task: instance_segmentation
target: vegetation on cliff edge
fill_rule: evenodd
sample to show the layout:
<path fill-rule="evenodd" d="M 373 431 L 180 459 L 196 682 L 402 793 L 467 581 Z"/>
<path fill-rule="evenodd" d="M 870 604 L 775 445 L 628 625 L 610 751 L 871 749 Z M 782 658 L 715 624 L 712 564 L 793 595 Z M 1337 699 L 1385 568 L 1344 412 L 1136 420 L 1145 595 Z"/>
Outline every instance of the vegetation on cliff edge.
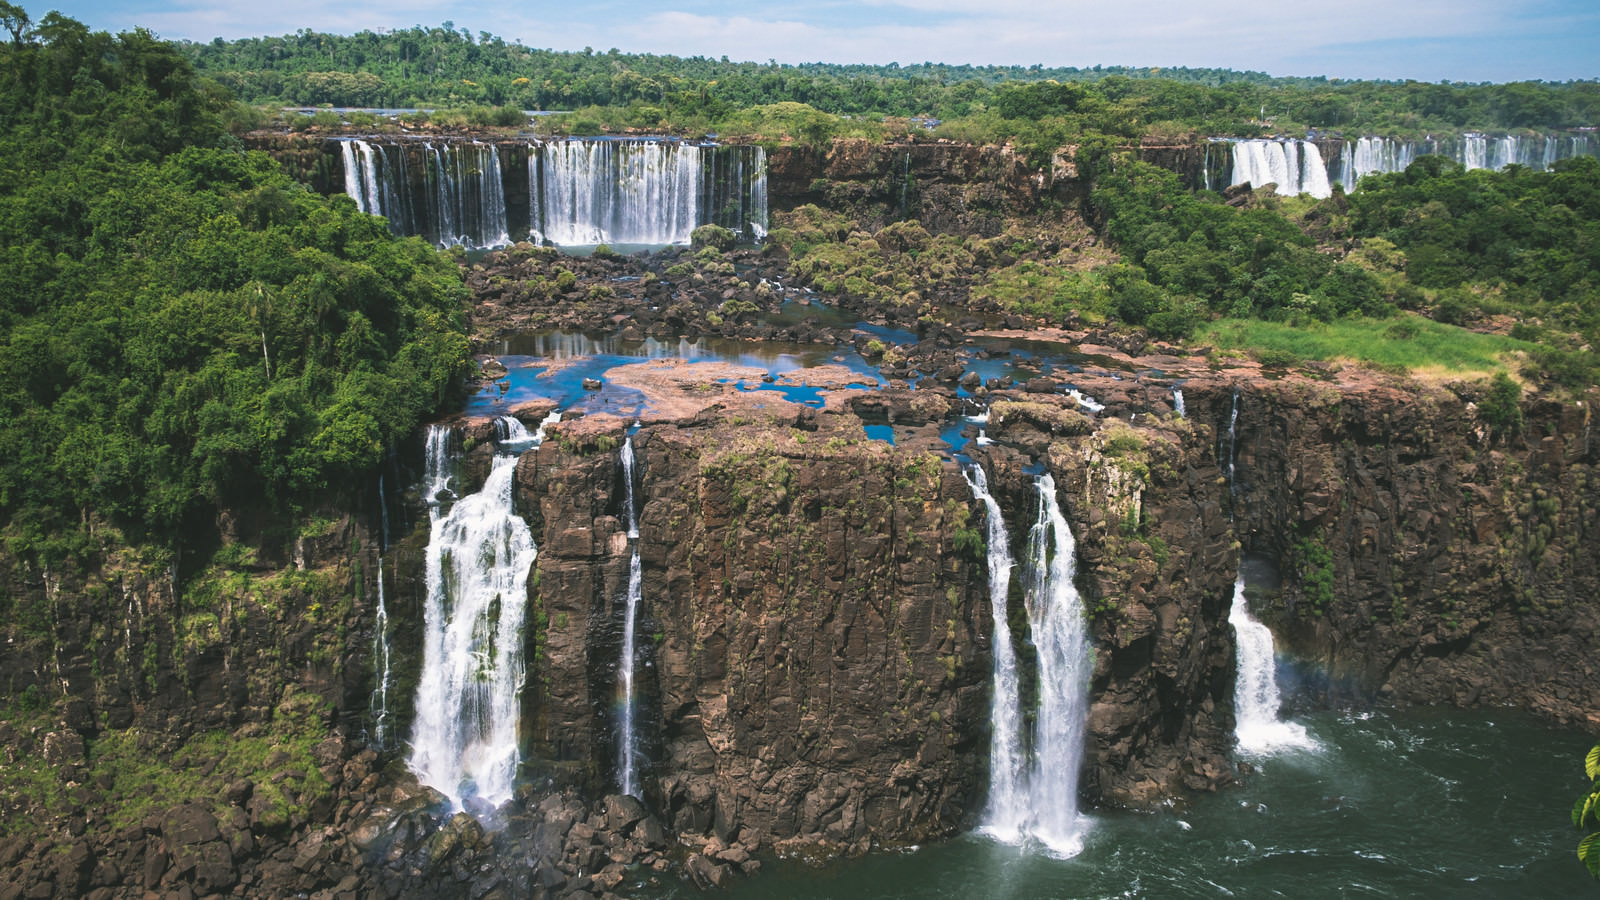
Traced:
<path fill-rule="evenodd" d="M 17 9 L 17 40 L 0 47 L 0 240 L 6 249 L 0 279 L 0 513 L 16 551 L 59 556 L 96 520 L 110 520 L 139 542 L 169 543 L 184 529 L 208 530 L 218 508 L 245 507 L 288 514 L 361 479 L 423 414 L 438 407 L 466 371 L 466 347 L 461 324 L 462 285 L 455 267 L 420 240 L 397 240 L 346 197 L 321 198 L 289 179 L 267 155 L 242 152 L 220 124 L 229 107 L 224 93 L 197 77 L 178 50 L 141 30 L 113 37 L 51 12 L 35 26 Z"/>

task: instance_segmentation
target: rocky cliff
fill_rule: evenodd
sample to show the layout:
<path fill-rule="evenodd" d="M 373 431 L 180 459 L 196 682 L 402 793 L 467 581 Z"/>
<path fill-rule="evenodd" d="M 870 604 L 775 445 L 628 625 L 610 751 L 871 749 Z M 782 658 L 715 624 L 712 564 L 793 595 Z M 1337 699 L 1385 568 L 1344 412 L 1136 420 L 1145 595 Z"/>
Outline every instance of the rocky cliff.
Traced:
<path fill-rule="evenodd" d="M 683 424 L 647 426 L 633 438 L 641 473 L 640 521 L 647 670 L 647 797 L 673 831 L 693 840 L 712 837 L 753 850 L 799 846 L 864 849 L 877 841 L 908 842 L 951 833 L 968 822 L 982 795 L 988 664 L 982 630 L 988 616 L 981 561 L 954 549 L 953 534 L 969 519 L 971 497 L 959 473 L 930 454 L 900 451 L 866 438 L 855 416 L 783 404 L 734 414 L 709 411 Z M 594 433 L 599 422 L 584 422 L 557 435 L 519 465 L 520 499 L 544 528 L 537 603 L 541 611 L 533 755 L 581 760 L 601 785 L 614 776 L 615 726 L 607 712 L 615 689 L 626 559 L 616 432 Z"/>
<path fill-rule="evenodd" d="M 1319 665 L 1333 697 L 1384 697 L 1395 702 L 1522 706 L 1564 722 L 1593 724 L 1596 681 L 1595 601 L 1600 594 L 1600 568 L 1592 551 L 1600 534 L 1600 493 L 1595 470 L 1600 454 L 1591 414 L 1600 394 L 1525 403 L 1520 427 L 1498 431 L 1478 410 L 1479 390 L 1467 385 L 1435 387 L 1397 381 L 1344 390 L 1309 383 L 1240 385 L 1236 513 L 1242 547 L 1276 562 L 1283 577 L 1275 623 L 1296 654 Z M 1220 421 L 1232 391 L 1213 385 L 1188 389 L 1195 414 Z"/>

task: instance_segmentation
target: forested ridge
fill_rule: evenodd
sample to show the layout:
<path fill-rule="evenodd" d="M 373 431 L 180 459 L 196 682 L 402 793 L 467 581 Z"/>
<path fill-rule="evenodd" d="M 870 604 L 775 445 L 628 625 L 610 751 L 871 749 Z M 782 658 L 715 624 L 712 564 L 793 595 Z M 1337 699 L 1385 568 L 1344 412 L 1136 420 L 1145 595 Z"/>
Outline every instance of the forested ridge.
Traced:
<path fill-rule="evenodd" d="M 229 108 L 226 91 L 200 78 L 176 47 L 140 30 L 113 37 L 52 12 L 36 24 L 7 4 L 15 39 L 0 45 L 0 267 L 0 523 L 16 551 L 48 559 L 80 551 L 95 525 L 122 528 L 136 543 L 173 547 L 183 534 L 209 530 L 219 509 L 251 508 L 272 517 L 312 510 L 325 493 L 365 483 L 388 449 L 449 395 L 468 365 L 461 321 L 464 290 L 455 265 L 419 240 L 398 240 L 346 197 L 320 197 L 293 181 L 264 153 L 247 153 L 220 125 Z"/>
<path fill-rule="evenodd" d="M 781 64 L 591 50 L 568 52 L 538 49 L 446 23 L 442 26 L 340 35 L 303 30 L 289 35 L 179 45 L 196 66 L 248 102 L 397 107 L 486 105 L 529 109 L 632 108 L 635 120 L 654 115 L 674 123 L 714 125 L 737 109 L 789 102 L 805 104 L 826 113 L 859 116 L 932 116 L 944 119 L 1035 119 L 1077 111 L 1102 112 L 1095 122 L 1105 134 L 1183 131 L 1252 135 L 1265 128 L 1294 126 L 1393 133 L 1445 129 L 1559 129 L 1600 123 L 1600 86 L 1597 82 L 1481 84 L 1357 81 L 1324 78 L 1285 78 L 1223 69 L 1007 66 Z"/>

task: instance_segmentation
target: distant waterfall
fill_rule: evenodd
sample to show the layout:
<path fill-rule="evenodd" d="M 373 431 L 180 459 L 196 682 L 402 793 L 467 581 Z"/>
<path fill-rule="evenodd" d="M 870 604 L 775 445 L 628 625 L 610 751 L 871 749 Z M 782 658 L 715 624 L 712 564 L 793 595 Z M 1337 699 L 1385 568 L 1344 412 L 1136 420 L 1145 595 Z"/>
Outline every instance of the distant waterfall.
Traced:
<path fill-rule="evenodd" d="M 1259 139 L 1238 141 L 1233 148 L 1233 185 L 1248 183 L 1255 187 L 1274 184 L 1278 195 L 1293 196 L 1303 193 L 1319 198 L 1331 197 L 1331 186 L 1326 166 L 1317 144 L 1304 140 L 1278 140 Z"/>
<path fill-rule="evenodd" d="M 619 666 L 620 718 L 618 744 L 619 791 L 627 795 L 639 797 L 637 740 L 635 733 L 635 716 L 636 620 L 642 592 L 642 569 L 638 541 L 639 535 L 633 488 L 634 472 L 634 453 L 630 437 L 626 439 L 620 454 L 628 521 L 627 537 L 631 546 L 629 577 L 626 593 L 622 651 Z"/>
<path fill-rule="evenodd" d="M 1172 390 L 1175 411 L 1180 418 L 1187 418 L 1186 408 L 1184 395 L 1180 387 L 1174 386 Z"/>
<path fill-rule="evenodd" d="M 373 718 L 373 745 L 379 749 L 386 749 L 388 744 L 388 721 L 390 717 L 388 697 L 392 683 L 389 623 L 385 595 L 385 580 L 382 555 L 379 556 L 376 587 L 377 595 L 377 608 L 374 625 L 374 662 L 376 681 L 369 703 L 369 710 Z"/>
<path fill-rule="evenodd" d="M 521 238 L 564 245 L 619 244 L 684 244 L 698 225 L 717 223 L 753 240 L 765 237 L 768 218 L 765 151 L 760 146 L 725 146 L 656 139 L 578 139 L 496 145 L 479 141 L 405 141 L 389 143 L 345 138 L 339 142 L 345 190 L 361 211 L 386 217 L 394 234 L 421 236 L 438 245 L 473 249 L 503 246 Z"/>
<path fill-rule="evenodd" d="M 1346 191 L 1353 190 L 1363 176 L 1401 172 L 1422 155 L 1442 155 L 1469 169 L 1498 169 L 1515 164 L 1543 171 L 1559 160 L 1595 154 L 1595 146 L 1588 135 L 1513 135 L 1491 136 L 1476 131 L 1411 140 L 1369 135 L 1337 144 L 1324 143 L 1332 156 L 1325 158 L 1315 142 L 1292 139 L 1242 139 L 1229 141 L 1233 161 L 1231 184 L 1250 183 L 1256 187 L 1275 182 L 1278 194 L 1308 193 L 1315 197 L 1330 197 L 1332 183 L 1341 183 Z"/>
<path fill-rule="evenodd" d="M 1235 483 L 1235 465 L 1237 430 L 1240 397 L 1237 388 L 1232 393 L 1232 403 L 1227 433 L 1228 447 L 1226 466 L 1227 481 L 1231 496 L 1236 492 Z"/>
<path fill-rule="evenodd" d="M 1032 642 L 1037 656 L 1038 700 L 1031 737 L 1032 763 L 1027 766 L 1015 659 L 1005 615 L 1011 561 L 997 504 L 988 493 L 981 471 L 974 466 L 968 478 L 976 496 L 986 504 L 988 520 L 991 603 L 994 608 L 995 675 L 992 728 L 990 801 L 982 831 L 1004 842 L 1037 841 L 1055 855 L 1066 857 L 1080 853 L 1089 822 L 1077 811 L 1077 792 L 1087 724 L 1089 679 L 1092 671 L 1087 622 L 1083 605 L 1074 584 L 1075 540 L 1057 502 L 1054 479 L 1048 474 L 1038 476 L 1039 514 L 1029 536 L 1025 599 Z"/>
<path fill-rule="evenodd" d="M 518 452 L 538 442 L 536 436 L 500 446 L 482 491 L 451 502 L 447 426 L 429 427 L 425 480 L 432 509 L 428 550 L 424 645 L 409 763 L 419 780 L 445 794 L 456 809 L 475 799 L 480 806 L 496 806 L 510 799 L 518 761 L 518 697 L 524 681 L 523 626 L 527 602 L 527 578 L 537 553 L 528 524 L 513 510 L 513 478 Z"/>
<path fill-rule="evenodd" d="M 992 687 L 989 798 L 982 829 L 1004 843 L 1017 843 L 1023 838 L 1028 816 L 1019 675 L 1007 615 L 1009 588 L 1013 563 L 1009 548 L 1006 528 L 998 502 L 988 493 L 986 475 L 980 466 L 972 465 L 963 469 L 975 498 L 985 504 L 988 577 L 993 629 L 993 683 Z"/>
<path fill-rule="evenodd" d="M 1297 748 L 1306 749 L 1316 747 L 1302 726 L 1279 719 L 1280 696 L 1275 674 L 1275 644 L 1270 629 L 1250 615 L 1246 599 L 1244 578 L 1241 574 L 1236 582 L 1229 620 L 1235 629 L 1237 661 L 1235 696 L 1236 740 L 1240 751 L 1253 755 L 1265 755 L 1277 750 Z"/>
<path fill-rule="evenodd" d="M 695 226 L 715 223 L 756 238 L 766 234 L 765 151 L 759 147 L 721 147 L 671 141 L 567 140 L 529 145 L 528 154 L 530 232 L 557 245 L 624 244 L 687 244 Z"/>
<path fill-rule="evenodd" d="M 1345 142 L 1341 158 L 1341 173 L 1338 180 L 1347 191 L 1355 188 L 1361 178 L 1371 174 L 1381 174 L 1402 171 L 1413 162 L 1417 153 L 1416 143 L 1376 137 L 1361 137 L 1356 142 Z"/>
<path fill-rule="evenodd" d="M 504 189 L 498 150 L 492 145 L 481 142 L 425 142 L 418 145 L 376 144 L 352 138 L 341 142 L 341 155 L 345 170 L 345 189 L 362 212 L 385 217 L 396 234 L 421 236 L 440 246 L 461 246 L 471 249 L 506 245 L 510 242 Z"/>

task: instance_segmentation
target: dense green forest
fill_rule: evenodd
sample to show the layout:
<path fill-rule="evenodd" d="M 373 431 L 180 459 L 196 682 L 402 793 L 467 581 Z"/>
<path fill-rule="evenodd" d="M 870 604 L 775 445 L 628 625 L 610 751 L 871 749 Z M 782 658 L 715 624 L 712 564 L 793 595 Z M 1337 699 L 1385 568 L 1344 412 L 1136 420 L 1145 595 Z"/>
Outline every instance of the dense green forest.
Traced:
<path fill-rule="evenodd" d="M 1070 128 L 1088 124 L 1101 133 L 1135 135 L 1181 132 L 1253 135 L 1266 127 L 1362 130 L 1390 133 L 1467 129 L 1558 129 L 1600 123 L 1600 83 L 1437 84 L 1270 77 L 1262 73 L 1210 69 L 989 67 L 937 65 L 791 65 L 597 51 L 561 52 L 531 48 L 446 23 L 441 27 L 336 35 L 303 30 L 291 35 L 180 45 L 197 68 L 251 103 L 396 107 L 506 106 L 521 109 L 611 108 L 611 118 L 645 126 L 713 129 L 738 110 L 780 103 L 801 103 L 828 114 L 879 117 L 933 116 L 945 120 L 973 120 L 958 131 L 1005 129 L 1000 122 L 1065 117 Z"/>
<path fill-rule="evenodd" d="M 200 79 L 178 49 L 140 29 L 113 38 L 53 12 L 34 25 L 16 6 L 3 5 L 15 38 L 0 48 L 0 326 L 0 523 L 16 549 L 48 556 L 70 551 L 96 524 L 121 527 L 137 542 L 168 546 L 187 530 L 210 530 L 218 508 L 251 508 L 279 514 L 310 510 L 324 492 L 367 482 L 362 476 L 459 382 L 467 362 L 460 314 L 464 291 L 455 265 L 419 240 L 394 240 L 381 221 L 361 214 L 347 197 L 319 197 L 293 181 L 264 153 L 247 153 L 219 124 L 229 108 L 226 92 Z"/>

